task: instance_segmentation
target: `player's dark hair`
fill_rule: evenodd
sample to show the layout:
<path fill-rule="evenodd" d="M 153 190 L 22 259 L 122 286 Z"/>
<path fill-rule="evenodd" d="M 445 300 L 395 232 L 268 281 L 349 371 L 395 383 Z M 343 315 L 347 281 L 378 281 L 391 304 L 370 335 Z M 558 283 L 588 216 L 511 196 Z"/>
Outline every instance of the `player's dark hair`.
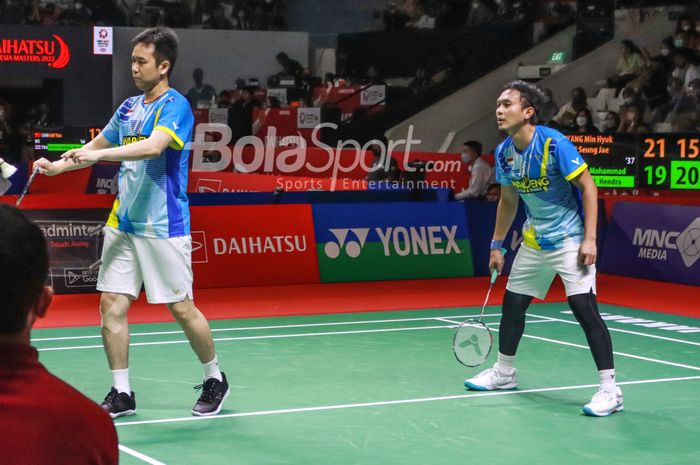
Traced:
<path fill-rule="evenodd" d="M 482 151 L 483 147 L 481 143 L 475 140 L 469 140 L 465 142 L 462 144 L 471 148 L 480 156 L 482 155 Z"/>
<path fill-rule="evenodd" d="M 132 47 L 138 44 L 153 44 L 155 49 L 154 52 L 156 60 L 156 64 L 159 65 L 164 61 L 168 61 L 170 64 L 168 71 L 169 78 L 174 68 L 177 57 L 179 41 L 176 34 L 172 29 L 165 27 L 155 27 L 144 30 L 132 39 Z"/>
<path fill-rule="evenodd" d="M 544 105 L 544 93 L 538 86 L 521 80 L 516 80 L 507 83 L 503 88 L 502 91 L 511 90 L 515 90 L 519 92 L 521 97 L 521 106 L 524 108 L 531 107 L 535 110 L 535 114 L 531 119 L 532 124 L 538 124 L 538 119 L 537 114 L 539 113 L 539 109 Z"/>
<path fill-rule="evenodd" d="M 0 305 L 0 334 L 17 334 L 24 329 L 29 311 L 39 298 L 48 274 L 48 253 L 44 234 L 36 225 L 28 220 L 20 210 L 5 204 L 0 204 L 0 294 L 2 298 Z"/>

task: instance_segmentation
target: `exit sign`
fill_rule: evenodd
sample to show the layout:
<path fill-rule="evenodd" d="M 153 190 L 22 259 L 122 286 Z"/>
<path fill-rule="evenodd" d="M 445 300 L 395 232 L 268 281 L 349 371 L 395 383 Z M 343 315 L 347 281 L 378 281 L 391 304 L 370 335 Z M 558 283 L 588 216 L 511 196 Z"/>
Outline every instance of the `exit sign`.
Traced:
<path fill-rule="evenodd" d="M 560 64 L 565 62 L 566 58 L 566 52 L 562 51 L 557 51 L 559 52 L 553 52 L 549 61 L 551 63 L 555 63 Z"/>

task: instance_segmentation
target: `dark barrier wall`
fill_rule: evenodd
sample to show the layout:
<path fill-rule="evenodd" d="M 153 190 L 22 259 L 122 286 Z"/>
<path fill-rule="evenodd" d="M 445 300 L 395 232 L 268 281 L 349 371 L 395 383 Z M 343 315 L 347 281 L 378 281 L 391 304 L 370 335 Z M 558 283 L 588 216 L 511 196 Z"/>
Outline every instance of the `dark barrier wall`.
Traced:
<path fill-rule="evenodd" d="M 0 32 L 0 88 L 41 88 L 44 80 L 61 80 L 63 89 L 62 97 L 63 105 L 62 123 L 76 126 L 105 125 L 112 113 L 112 57 L 107 55 L 93 55 L 93 29 L 89 27 L 50 27 L 11 25 L 2 25 Z"/>

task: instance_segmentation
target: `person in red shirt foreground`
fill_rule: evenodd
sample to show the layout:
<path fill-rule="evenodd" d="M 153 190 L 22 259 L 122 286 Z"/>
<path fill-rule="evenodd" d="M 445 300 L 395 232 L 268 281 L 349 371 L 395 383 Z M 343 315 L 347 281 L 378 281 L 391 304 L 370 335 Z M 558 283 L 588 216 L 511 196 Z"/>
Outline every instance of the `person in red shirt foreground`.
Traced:
<path fill-rule="evenodd" d="M 44 316 L 53 296 L 53 289 L 45 285 L 48 273 L 48 251 L 43 233 L 16 208 L 0 203 L 0 334 L 0 438 L 1 464 L 6 465 L 50 465 L 60 464 L 83 465 L 116 465 L 118 461 L 118 445 L 116 431 L 111 418 L 95 403 L 50 373 L 38 360 L 38 351 L 30 345 L 30 330 L 37 319 Z"/>

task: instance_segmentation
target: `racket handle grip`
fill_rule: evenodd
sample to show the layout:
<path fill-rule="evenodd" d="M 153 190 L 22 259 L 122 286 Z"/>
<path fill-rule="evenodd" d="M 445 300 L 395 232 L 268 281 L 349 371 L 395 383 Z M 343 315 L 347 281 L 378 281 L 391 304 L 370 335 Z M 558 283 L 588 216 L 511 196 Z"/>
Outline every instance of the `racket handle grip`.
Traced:
<path fill-rule="evenodd" d="M 496 269 L 495 268 L 492 272 L 491 277 L 491 281 L 490 279 L 491 284 L 495 283 L 496 280 L 498 275 L 498 270 Z M 507 252 L 507 249 L 503 248 L 501 248 L 501 252 L 503 256 L 505 256 Z"/>

